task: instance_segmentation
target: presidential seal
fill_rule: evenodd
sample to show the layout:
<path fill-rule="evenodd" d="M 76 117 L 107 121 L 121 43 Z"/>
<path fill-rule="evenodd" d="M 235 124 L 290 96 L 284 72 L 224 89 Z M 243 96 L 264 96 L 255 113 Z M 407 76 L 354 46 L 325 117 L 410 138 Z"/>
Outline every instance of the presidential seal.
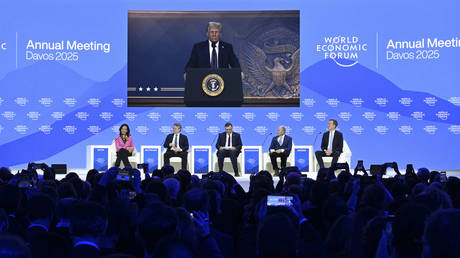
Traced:
<path fill-rule="evenodd" d="M 223 92 L 224 88 L 224 81 L 222 77 L 217 74 L 209 74 L 203 79 L 202 84 L 202 88 L 205 93 L 209 96 L 217 96 L 221 94 Z"/>

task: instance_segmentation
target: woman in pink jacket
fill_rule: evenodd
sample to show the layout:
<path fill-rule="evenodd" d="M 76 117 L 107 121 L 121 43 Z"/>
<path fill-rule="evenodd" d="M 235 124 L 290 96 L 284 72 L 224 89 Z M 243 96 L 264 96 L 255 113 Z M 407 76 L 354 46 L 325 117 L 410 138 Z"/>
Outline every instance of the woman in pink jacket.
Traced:
<path fill-rule="evenodd" d="M 120 134 L 116 137 L 115 142 L 116 147 L 117 157 L 115 164 L 116 168 L 120 166 L 120 162 L 123 161 L 124 166 L 127 167 L 131 167 L 131 164 L 129 162 L 128 157 L 131 156 L 134 149 L 134 146 L 132 138 L 129 127 L 127 124 L 122 124 L 119 129 Z"/>

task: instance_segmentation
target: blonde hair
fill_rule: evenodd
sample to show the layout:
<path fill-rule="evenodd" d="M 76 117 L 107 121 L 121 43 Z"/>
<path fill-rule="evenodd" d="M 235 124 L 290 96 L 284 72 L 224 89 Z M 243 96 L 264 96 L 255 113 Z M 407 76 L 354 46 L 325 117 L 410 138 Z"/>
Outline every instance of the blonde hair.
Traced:
<path fill-rule="evenodd" d="M 222 34 L 222 24 L 219 22 L 209 21 L 211 22 L 208 22 L 206 30 L 206 32 L 208 32 L 210 27 L 215 27 L 219 28 L 219 30 Z"/>

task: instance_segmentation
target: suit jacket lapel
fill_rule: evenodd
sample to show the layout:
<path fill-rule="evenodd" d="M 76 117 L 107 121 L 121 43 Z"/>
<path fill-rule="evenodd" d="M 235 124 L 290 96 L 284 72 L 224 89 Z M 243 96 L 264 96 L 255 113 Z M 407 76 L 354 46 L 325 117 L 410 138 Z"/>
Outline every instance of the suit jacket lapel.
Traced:
<path fill-rule="evenodd" d="M 218 68 L 223 68 L 222 58 L 224 46 L 223 46 L 221 41 L 219 41 L 219 45 L 218 58 Z"/>
<path fill-rule="evenodd" d="M 208 66 L 209 69 L 211 66 L 209 47 L 209 42 L 210 41 L 206 40 L 206 45 L 205 43 L 206 49 L 205 47 L 206 51 L 206 54 Z"/>
<path fill-rule="evenodd" d="M 333 137 L 332 147 L 333 145 L 334 147 L 334 144 L 336 141 L 337 130 L 336 132 L 335 130 Z"/>

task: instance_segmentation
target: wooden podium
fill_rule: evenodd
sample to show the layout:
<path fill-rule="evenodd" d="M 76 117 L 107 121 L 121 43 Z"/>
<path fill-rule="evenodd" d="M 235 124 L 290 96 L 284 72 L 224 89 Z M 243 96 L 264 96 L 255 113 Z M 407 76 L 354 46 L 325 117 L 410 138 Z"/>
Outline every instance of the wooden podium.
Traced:
<path fill-rule="evenodd" d="M 241 74 L 241 69 L 231 69 L 227 68 L 223 69 L 195 68 L 191 68 L 186 71 L 186 78 L 184 100 L 186 106 L 201 107 L 214 107 L 223 106 L 232 107 L 241 106 L 243 99 L 243 94 Z"/>

